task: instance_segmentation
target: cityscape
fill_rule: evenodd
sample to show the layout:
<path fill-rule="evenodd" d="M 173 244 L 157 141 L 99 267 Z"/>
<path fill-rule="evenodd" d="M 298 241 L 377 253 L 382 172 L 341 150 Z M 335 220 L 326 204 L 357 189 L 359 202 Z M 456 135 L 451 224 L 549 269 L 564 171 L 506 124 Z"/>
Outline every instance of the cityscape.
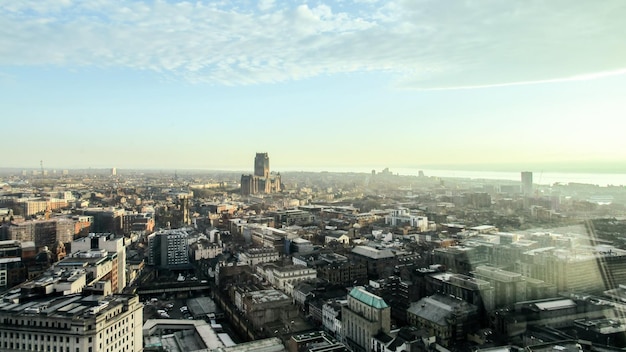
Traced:
<path fill-rule="evenodd" d="M 96 0 L 0 1 L 0 103 L 2 114 L 0 181 L 0 352 L 626 352 L 626 141 L 623 131 L 626 102 L 626 1 L 376 0 Z"/>
<path fill-rule="evenodd" d="M 538 185 L 534 171 L 520 171 L 518 180 L 443 178 L 421 172 L 416 176 L 402 176 L 387 168 L 366 173 L 302 172 L 274 172 L 269 154 L 261 151 L 249 162 L 252 173 L 130 170 L 113 168 L 92 170 L 3 170 L 1 187 L 0 266 L 0 345 L 4 351 L 337 351 L 617 351 L 626 348 L 626 187 L 573 183 Z"/>

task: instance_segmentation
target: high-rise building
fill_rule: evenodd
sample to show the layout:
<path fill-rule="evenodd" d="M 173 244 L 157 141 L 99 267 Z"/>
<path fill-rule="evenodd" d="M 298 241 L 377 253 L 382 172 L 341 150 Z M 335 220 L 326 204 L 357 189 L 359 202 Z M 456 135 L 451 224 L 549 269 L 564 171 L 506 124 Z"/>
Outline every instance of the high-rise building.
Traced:
<path fill-rule="evenodd" d="M 117 170 L 114 166 L 111 170 L 111 176 L 116 176 L 117 174 Z"/>
<path fill-rule="evenodd" d="M 529 171 L 523 171 L 525 172 L 521 172 L 521 176 L 522 192 L 525 195 L 532 195 L 533 191 L 533 173 Z"/>
<path fill-rule="evenodd" d="M 186 268 L 190 265 L 189 254 L 188 234 L 183 230 L 177 228 L 172 230 L 163 230 L 148 236 L 148 265 L 166 269 L 179 269 Z"/>
<path fill-rule="evenodd" d="M 257 153 L 254 162 L 254 172 L 255 173 L 241 176 L 241 189 L 242 195 L 258 194 L 261 193 L 267 194 L 279 192 L 281 191 L 281 178 L 280 174 L 276 174 L 272 175 L 270 174 L 268 153 Z"/>
<path fill-rule="evenodd" d="M 257 176 L 266 178 L 269 177 L 269 160 L 268 153 L 256 153 L 254 164 L 254 175 Z"/>

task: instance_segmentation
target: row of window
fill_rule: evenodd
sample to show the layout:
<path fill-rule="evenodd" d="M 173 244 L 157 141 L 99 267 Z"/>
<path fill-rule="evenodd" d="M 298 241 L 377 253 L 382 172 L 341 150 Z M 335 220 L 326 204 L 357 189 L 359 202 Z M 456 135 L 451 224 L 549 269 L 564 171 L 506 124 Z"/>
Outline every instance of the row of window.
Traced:
<path fill-rule="evenodd" d="M 56 342 L 64 342 L 69 343 L 71 337 L 67 336 L 63 337 L 64 336 L 50 335 L 43 335 L 27 333 L 23 333 L 3 332 L 2 335 L 2 339 L 10 339 L 8 340 L 18 339 L 21 337 L 22 340 L 46 341 L 51 342 L 49 341 Z M 79 338 L 76 338 L 76 343 L 79 343 Z M 91 336 L 90 338 L 89 338 L 91 343 Z"/>
<path fill-rule="evenodd" d="M 57 352 L 70 352 L 70 347 L 66 346 L 64 351 L 62 346 L 56 347 L 58 346 L 43 345 L 39 345 L 35 344 L 35 345 L 23 343 L 20 346 L 20 343 L 16 343 L 12 342 L 8 343 L 5 341 L 3 345 L 5 349 L 12 349 L 30 351 L 34 351 Z M 79 347 L 76 347 L 76 352 L 81 352 Z M 92 352 L 92 347 L 89 348 L 88 352 Z"/>
<path fill-rule="evenodd" d="M 43 321 L 39 320 L 37 324 L 37 320 L 21 319 L 14 319 L 16 320 L 6 318 L 3 320 L 3 324 L 8 325 L 12 325 L 33 326 L 58 328 L 69 329 L 68 323 L 64 322 L 62 326 L 61 323 Z"/>

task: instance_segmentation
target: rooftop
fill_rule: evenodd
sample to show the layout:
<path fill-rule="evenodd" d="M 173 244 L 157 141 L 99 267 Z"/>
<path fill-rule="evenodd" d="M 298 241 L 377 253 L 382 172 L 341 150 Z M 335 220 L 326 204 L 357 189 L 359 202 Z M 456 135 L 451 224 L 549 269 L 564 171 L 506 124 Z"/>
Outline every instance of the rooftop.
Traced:
<path fill-rule="evenodd" d="M 460 313 L 463 312 L 471 312 L 476 310 L 476 307 L 466 302 L 448 296 L 438 295 L 428 297 L 424 297 L 419 301 L 411 304 L 411 305 L 407 310 L 407 312 L 418 316 L 422 318 L 435 323 L 441 326 L 445 326 L 448 324 L 447 317 L 457 311 Z"/>
<path fill-rule="evenodd" d="M 576 304 L 573 300 L 569 299 L 563 299 L 561 300 L 551 301 L 545 302 L 535 303 L 535 306 L 541 310 L 555 310 L 573 307 L 577 306 L 576 305 Z"/>
<path fill-rule="evenodd" d="M 356 287 L 351 290 L 349 295 L 354 298 L 363 303 L 375 308 L 380 309 L 388 308 L 389 307 L 385 301 L 380 297 L 373 294 L 367 291 L 362 287 Z"/>
<path fill-rule="evenodd" d="M 125 295 L 114 295 L 105 297 L 74 295 L 52 298 L 47 298 L 21 303 L 16 303 L 4 302 L 0 303 L 0 314 L 6 314 L 15 317 L 31 316 L 41 314 L 48 316 L 56 316 L 63 318 L 75 320 L 78 319 L 88 319 L 104 313 L 122 304 L 127 304 L 135 296 Z"/>
<path fill-rule="evenodd" d="M 144 346 L 149 347 L 164 347 L 167 351 L 174 352 L 183 352 L 211 350 L 224 347 L 216 332 L 211 327 L 207 322 L 200 320 L 194 320 L 156 319 L 147 320 L 143 327 Z M 164 331 L 172 332 L 164 335 Z"/>
<path fill-rule="evenodd" d="M 245 295 L 255 304 L 258 304 L 270 302 L 274 301 L 289 300 L 288 296 L 282 292 L 274 289 L 270 289 L 266 290 L 263 290 L 250 292 Z"/>
<path fill-rule="evenodd" d="M 390 249 L 382 249 L 382 250 L 367 246 L 357 246 L 352 250 L 352 254 L 353 253 L 374 259 L 380 259 L 391 258 L 396 257 Z"/>

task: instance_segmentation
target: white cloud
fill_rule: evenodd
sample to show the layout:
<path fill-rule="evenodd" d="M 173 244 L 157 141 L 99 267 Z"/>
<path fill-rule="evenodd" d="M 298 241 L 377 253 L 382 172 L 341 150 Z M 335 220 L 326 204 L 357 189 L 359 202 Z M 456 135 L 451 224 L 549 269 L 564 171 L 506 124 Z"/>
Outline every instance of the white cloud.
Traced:
<path fill-rule="evenodd" d="M 275 1 L 273 0 L 260 0 L 258 4 L 258 8 L 262 11 L 267 11 L 274 7 L 275 5 Z"/>
<path fill-rule="evenodd" d="M 86 2 L 30 0 L 0 3 L 0 66 L 55 65 L 73 67 L 119 67 L 153 71 L 182 78 L 194 82 L 233 85 L 268 83 L 302 79 L 327 74 L 360 71 L 390 72 L 397 79 L 399 86 L 425 89 L 503 85 L 556 80 L 593 72 L 612 72 L 623 68 L 626 56 L 623 40 L 626 35 L 626 2 L 619 0 L 595 1 L 505 2 L 501 1 L 459 2 L 442 2 L 433 0 L 353 1 L 354 8 L 333 3 L 278 8 L 273 0 L 260 1 L 256 9 L 234 2 L 182 2 L 158 0 L 153 2 L 135 1 L 94 0 Z"/>

